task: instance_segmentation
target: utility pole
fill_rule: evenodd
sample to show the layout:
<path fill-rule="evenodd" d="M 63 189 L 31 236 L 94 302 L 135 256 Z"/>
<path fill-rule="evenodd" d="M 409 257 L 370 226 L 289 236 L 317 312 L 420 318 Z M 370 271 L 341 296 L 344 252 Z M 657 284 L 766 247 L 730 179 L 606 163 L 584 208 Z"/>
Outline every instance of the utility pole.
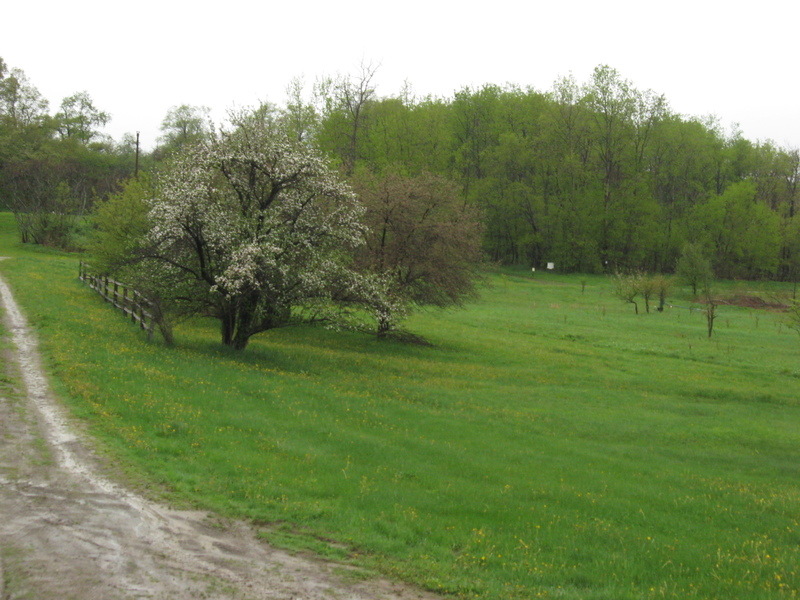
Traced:
<path fill-rule="evenodd" d="M 138 178 L 139 162 L 139 154 L 140 150 L 139 143 L 139 137 L 140 135 L 138 131 L 136 133 L 136 144 L 135 161 L 135 165 L 134 178 Z"/>

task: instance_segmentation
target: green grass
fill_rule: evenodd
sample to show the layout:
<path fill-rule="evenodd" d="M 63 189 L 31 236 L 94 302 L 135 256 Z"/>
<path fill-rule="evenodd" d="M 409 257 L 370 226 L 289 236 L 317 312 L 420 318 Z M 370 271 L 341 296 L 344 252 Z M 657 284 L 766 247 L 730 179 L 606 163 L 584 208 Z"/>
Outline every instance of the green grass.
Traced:
<path fill-rule="evenodd" d="M 142 482 L 176 502 L 255 520 L 273 542 L 337 557 L 459 597 L 496 599 L 797 598 L 800 590 L 800 339 L 776 313 L 720 306 L 714 338 L 707 340 L 703 315 L 674 307 L 662 314 L 638 315 L 615 298 L 606 278 L 503 271 L 492 274 L 480 301 L 461 311 L 430 311 L 411 318 L 408 328 L 432 341 L 433 347 L 381 343 L 365 335 L 308 328 L 278 330 L 256 337 L 243 355 L 220 348 L 216 323 L 198 320 L 178 328 L 176 349 L 152 342 L 77 280 L 77 258 L 15 244 L 11 218 L 0 214 L 0 255 L 15 256 L 0 266 L 39 332 L 58 391 L 112 455 Z M 687 307 L 691 301 L 679 290 L 674 304 Z M 723 285 L 733 292 L 746 284 Z"/>

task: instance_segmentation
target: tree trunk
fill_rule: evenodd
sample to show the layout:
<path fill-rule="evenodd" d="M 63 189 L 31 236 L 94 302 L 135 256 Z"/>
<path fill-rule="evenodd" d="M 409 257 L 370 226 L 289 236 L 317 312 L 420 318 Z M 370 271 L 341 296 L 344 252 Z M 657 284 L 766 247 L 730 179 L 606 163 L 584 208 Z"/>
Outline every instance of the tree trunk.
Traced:
<path fill-rule="evenodd" d="M 389 318 L 378 316 L 377 319 L 377 327 L 376 334 L 379 339 L 383 339 L 387 337 L 388 333 L 392 330 L 391 320 Z"/>
<path fill-rule="evenodd" d="M 235 315 L 230 313 L 234 312 L 230 309 L 223 312 L 220 318 L 221 322 L 221 331 L 222 343 L 227 346 L 231 346 L 233 338 L 234 332 Z"/>
<path fill-rule="evenodd" d="M 713 301 L 709 300 L 707 305 L 706 312 L 707 322 L 708 338 L 712 337 L 714 321 L 716 317 L 716 305 Z"/>
<path fill-rule="evenodd" d="M 246 347 L 250 337 L 252 335 L 251 324 L 252 318 L 250 314 L 239 307 L 232 307 L 222 316 L 222 343 L 227 346 L 235 350 L 242 350 Z"/>
<path fill-rule="evenodd" d="M 235 350 L 240 351 L 244 350 L 248 343 L 249 342 L 250 334 L 245 332 L 240 329 L 236 334 L 233 339 L 231 344 L 228 344 Z"/>

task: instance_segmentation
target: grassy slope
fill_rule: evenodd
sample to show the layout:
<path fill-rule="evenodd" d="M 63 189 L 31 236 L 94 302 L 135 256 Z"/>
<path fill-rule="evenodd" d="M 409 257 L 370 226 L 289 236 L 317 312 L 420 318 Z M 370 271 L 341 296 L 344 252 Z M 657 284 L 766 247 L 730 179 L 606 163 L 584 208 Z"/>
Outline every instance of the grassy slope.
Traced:
<path fill-rule="evenodd" d="M 309 541 L 311 535 L 338 541 L 355 560 L 447 593 L 480 598 L 792 598 L 800 595 L 800 340 L 773 314 L 723 306 L 714 339 L 706 340 L 703 316 L 680 309 L 638 317 L 612 296 L 606 280 L 508 271 L 494 276 L 481 301 L 462 311 L 419 314 L 409 325 L 436 345 L 432 348 L 378 342 L 366 336 L 313 329 L 288 329 L 257 336 L 242 356 L 219 348 L 215 323 L 197 321 L 180 328 L 176 350 L 150 342 L 76 280 L 76 258 L 18 246 L 11 238 L 11 218 L 0 214 L 0 255 L 16 256 L 0 265 L 40 333 L 61 393 L 107 448 L 154 488 L 171 490 L 172 498 L 265 523 L 268 537 L 284 543 Z"/>

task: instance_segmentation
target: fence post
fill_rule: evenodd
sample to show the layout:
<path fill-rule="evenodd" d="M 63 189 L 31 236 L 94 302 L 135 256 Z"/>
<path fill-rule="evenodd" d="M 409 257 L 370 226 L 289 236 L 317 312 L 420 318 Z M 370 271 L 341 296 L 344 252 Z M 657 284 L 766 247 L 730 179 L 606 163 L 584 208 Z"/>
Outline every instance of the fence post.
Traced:
<path fill-rule="evenodd" d="M 120 308 L 126 316 L 130 315 L 131 321 L 139 325 L 141 329 L 147 332 L 148 340 L 152 340 L 154 334 L 155 322 L 152 314 L 148 313 L 149 300 L 136 290 L 114 280 L 109 280 L 108 276 L 98 276 L 91 273 L 86 263 L 81 260 L 79 264 L 79 278 L 85 282 L 89 287 L 99 293 L 105 301 L 113 304 L 116 308 Z"/>
<path fill-rule="evenodd" d="M 148 337 L 148 340 L 152 340 L 154 328 L 154 313 L 153 306 L 148 300 L 147 304 L 148 312 L 150 316 L 148 322 L 146 329 Z"/>

